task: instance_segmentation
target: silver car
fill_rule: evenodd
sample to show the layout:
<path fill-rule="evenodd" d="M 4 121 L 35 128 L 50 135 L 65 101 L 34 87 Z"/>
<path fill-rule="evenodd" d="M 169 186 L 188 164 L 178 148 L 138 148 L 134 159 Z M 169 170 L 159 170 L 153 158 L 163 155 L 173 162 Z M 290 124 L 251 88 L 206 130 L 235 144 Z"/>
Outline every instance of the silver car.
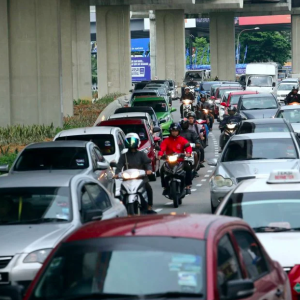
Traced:
<path fill-rule="evenodd" d="M 59 242 L 64 237 L 87 222 L 126 216 L 127 212 L 123 204 L 118 200 L 111 197 L 109 192 L 96 180 L 89 176 L 83 175 L 71 175 L 64 171 L 50 171 L 42 175 L 33 171 L 11 176 L 4 175 L 0 179 L 0 276 L 0 284 L 19 284 L 25 287 L 32 281 L 48 254 Z"/>
<path fill-rule="evenodd" d="M 27 146 L 19 155 L 12 166 L 9 172 L 9 175 L 31 171 L 39 172 L 41 177 L 45 172 L 47 173 L 56 170 L 68 170 L 69 173 L 74 175 L 79 173 L 89 175 L 98 180 L 114 196 L 116 188 L 115 184 L 114 173 L 110 166 L 109 162 L 105 159 L 98 147 L 93 142 L 83 141 L 56 141 L 52 142 L 35 143 Z M 5 167 L 1 166 L 0 171 L 8 171 L 8 166 Z"/>
<path fill-rule="evenodd" d="M 268 176 L 273 169 L 295 169 L 299 170 L 300 162 L 298 138 L 296 138 L 296 133 L 292 132 L 277 132 L 273 133 L 255 133 L 235 135 L 229 140 L 218 160 L 214 159 L 208 161 L 208 164 L 216 167 L 210 181 L 211 203 L 212 213 L 230 190 L 231 191 L 239 182 L 244 180 Z"/>
<path fill-rule="evenodd" d="M 275 118 L 283 118 L 288 122 L 290 123 L 293 128 L 295 132 L 300 133 L 300 105 L 287 105 L 279 108 L 279 109 L 275 115 Z"/>

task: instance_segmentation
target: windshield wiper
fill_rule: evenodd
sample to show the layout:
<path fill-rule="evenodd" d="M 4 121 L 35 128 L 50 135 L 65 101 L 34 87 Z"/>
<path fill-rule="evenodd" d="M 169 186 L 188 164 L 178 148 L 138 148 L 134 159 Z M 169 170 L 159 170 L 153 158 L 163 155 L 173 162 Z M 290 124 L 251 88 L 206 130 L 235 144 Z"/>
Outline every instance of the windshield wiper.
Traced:
<path fill-rule="evenodd" d="M 79 300 L 98 299 L 113 299 L 124 298 L 139 299 L 143 299 L 140 296 L 131 294 L 126 294 L 108 293 L 91 293 L 89 294 L 81 295 L 59 298 L 51 298 L 54 300 L 54 299 L 63 300 Z"/>
<path fill-rule="evenodd" d="M 284 227 L 265 226 L 261 226 L 259 227 L 253 227 L 252 229 L 256 232 L 275 232 L 288 231 L 291 230 Z"/>

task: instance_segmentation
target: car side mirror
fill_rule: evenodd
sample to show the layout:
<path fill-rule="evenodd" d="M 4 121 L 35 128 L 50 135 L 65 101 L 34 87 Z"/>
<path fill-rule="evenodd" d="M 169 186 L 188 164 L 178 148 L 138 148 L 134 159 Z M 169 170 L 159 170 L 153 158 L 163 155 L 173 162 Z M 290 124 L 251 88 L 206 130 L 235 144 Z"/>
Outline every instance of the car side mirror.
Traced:
<path fill-rule="evenodd" d="M 177 111 L 177 109 L 175 108 L 171 108 L 171 113 Z"/>
<path fill-rule="evenodd" d="M 11 300 L 22 300 L 22 287 L 17 285 L 3 285 L 5 286 L 0 286 L 0 299 Z"/>
<path fill-rule="evenodd" d="M 274 81 L 272 84 L 272 87 L 276 87 L 276 83 Z"/>
<path fill-rule="evenodd" d="M 121 152 L 121 154 L 124 154 L 128 152 L 128 148 L 124 148 Z"/>
<path fill-rule="evenodd" d="M 232 280 L 227 282 L 226 287 L 226 299 L 231 300 L 242 299 L 250 297 L 254 294 L 255 290 L 254 282 L 250 279 L 246 279 L 244 280 Z"/>
<path fill-rule="evenodd" d="M 115 161 L 111 161 L 110 164 L 111 169 L 112 168 L 116 168 L 117 167 L 117 163 Z"/>
<path fill-rule="evenodd" d="M 99 170 L 105 170 L 109 168 L 109 164 L 106 162 L 97 162 L 97 166 L 96 169 Z"/>
<path fill-rule="evenodd" d="M 93 221 L 99 221 L 101 220 L 103 216 L 103 212 L 99 209 L 91 209 L 93 210 L 88 210 L 83 213 L 83 219 L 84 223 L 90 222 Z"/>
<path fill-rule="evenodd" d="M 215 158 L 211 159 L 208 159 L 208 165 L 212 166 L 216 166 L 217 164 L 217 159 Z"/>
<path fill-rule="evenodd" d="M 227 107 L 227 104 L 224 102 L 223 102 L 219 105 L 226 107 Z"/>
<path fill-rule="evenodd" d="M 7 164 L 5 165 L 0 165 L 0 173 L 8 173 L 9 171 L 9 165 Z"/>
<path fill-rule="evenodd" d="M 159 122 L 159 124 L 166 123 L 166 119 L 160 119 Z"/>

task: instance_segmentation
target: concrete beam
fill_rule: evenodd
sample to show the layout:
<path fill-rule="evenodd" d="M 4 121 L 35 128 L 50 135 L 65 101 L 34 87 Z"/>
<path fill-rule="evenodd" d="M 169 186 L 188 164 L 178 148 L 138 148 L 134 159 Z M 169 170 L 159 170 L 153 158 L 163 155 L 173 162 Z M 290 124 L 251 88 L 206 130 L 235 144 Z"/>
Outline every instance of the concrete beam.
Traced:
<path fill-rule="evenodd" d="M 292 15 L 292 73 L 296 75 L 294 77 L 300 78 L 300 15 Z"/>
<path fill-rule="evenodd" d="M 161 5 L 159 4 L 168 5 L 184 4 L 183 5 L 189 4 L 193 4 L 195 0 L 150 0 L 152 1 L 146 0 L 90 0 L 90 5 L 95 6 L 107 6 L 114 5 L 118 6 L 123 5 L 149 5 L 149 1 L 151 6 L 152 5 Z M 202 1 L 208 1 L 206 0 L 199 0 Z M 229 1 L 233 1 L 235 0 L 231 0 Z M 222 0 L 217 0 L 220 1 Z"/>

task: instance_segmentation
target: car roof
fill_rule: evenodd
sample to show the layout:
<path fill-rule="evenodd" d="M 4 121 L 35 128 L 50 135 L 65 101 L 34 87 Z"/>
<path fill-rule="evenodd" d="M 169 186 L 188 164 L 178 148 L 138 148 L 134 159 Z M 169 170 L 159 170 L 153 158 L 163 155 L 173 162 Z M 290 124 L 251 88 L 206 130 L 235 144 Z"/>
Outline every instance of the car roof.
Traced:
<path fill-rule="evenodd" d="M 219 90 L 227 89 L 231 89 L 242 88 L 241 86 L 236 84 L 237 85 L 229 85 L 223 86 L 223 85 L 218 87 Z"/>
<path fill-rule="evenodd" d="M 99 126 L 111 125 L 116 124 L 116 125 L 120 124 L 121 125 L 132 124 L 137 125 L 141 124 L 145 125 L 146 124 L 146 120 L 142 119 L 133 119 L 127 118 L 129 119 L 113 119 L 109 120 L 101 121 Z"/>
<path fill-rule="evenodd" d="M 242 124 L 246 123 L 263 124 L 273 124 L 271 123 L 277 124 L 286 123 L 285 119 L 281 118 L 264 118 L 260 119 L 250 119 L 242 121 Z"/>
<path fill-rule="evenodd" d="M 258 98 L 267 97 L 272 97 L 274 98 L 273 94 L 269 93 L 260 93 L 256 94 L 249 94 L 241 95 L 242 98 L 256 98 L 260 97 Z"/>
<path fill-rule="evenodd" d="M 278 139 L 282 138 L 282 139 L 286 138 L 291 138 L 291 133 L 289 132 L 276 132 L 272 133 L 268 132 L 269 133 L 264 132 L 262 133 L 251 133 L 234 135 L 231 139 L 231 141 L 245 140 L 254 139 L 273 139 L 277 138 Z"/>
<path fill-rule="evenodd" d="M 58 135 L 60 137 L 69 136 L 84 135 L 103 134 L 113 134 L 115 131 L 120 130 L 116 127 L 85 127 L 81 128 L 78 128 L 60 131 Z"/>
<path fill-rule="evenodd" d="M 74 147 L 79 147 L 85 148 L 88 142 L 89 141 L 77 141 L 70 140 L 66 141 L 52 141 L 48 142 L 34 143 L 29 145 L 24 149 L 32 149 L 47 148 Z"/>
<path fill-rule="evenodd" d="M 254 94 L 258 94 L 258 92 L 254 91 L 247 91 L 242 90 L 238 91 L 233 91 L 229 93 L 232 95 L 241 95 Z"/>
<path fill-rule="evenodd" d="M 157 90 L 149 89 L 144 89 L 146 88 L 139 90 L 134 90 L 132 94 L 141 94 L 149 92 L 153 93 Z"/>
<path fill-rule="evenodd" d="M 75 172 L 74 171 L 68 172 L 68 170 L 53 170 L 51 171 L 45 170 L 41 171 L 27 171 L 5 175 L 0 177 L 0 188 L 26 187 L 65 187 L 69 186 L 71 179 L 76 175 L 82 171 L 82 170 Z"/>
<path fill-rule="evenodd" d="M 287 79 L 283 79 L 282 82 L 299 82 L 299 79 L 297 78 L 285 78 Z"/>
<path fill-rule="evenodd" d="M 153 101 L 164 101 L 166 102 L 165 98 L 163 96 L 157 97 L 148 96 L 146 97 L 136 97 L 134 100 L 134 102 Z"/>
<path fill-rule="evenodd" d="M 258 179 L 251 179 L 242 181 L 237 187 L 234 191 L 234 193 L 241 193 L 262 192 L 271 192 L 290 191 L 300 191 L 300 187 L 299 183 L 276 183 L 268 184 L 267 182 L 268 178 L 260 178 Z"/>
<path fill-rule="evenodd" d="M 108 117 L 110 118 L 108 119 L 112 119 L 117 118 L 117 119 L 121 118 L 125 117 L 123 118 L 138 117 L 147 117 L 147 115 L 150 115 L 146 112 L 126 112 L 122 113 L 114 114 Z"/>
<path fill-rule="evenodd" d="M 281 105 L 280 110 L 287 110 L 300 109 L 300 105 L 284 105 L 286 106 L 282 106 Z"/>
<path fill-rule="evenodd" d="M 177 237 L 200 239 L 205 239 L 206 232 L 212 224 L 222 226 L 225 224 L 231 224 L 234 222 L 238 222 L 244 224 L 240 219 L 208 214 L 188 215 L 155 215 L 130 218 L 116 218 L 99 222 L 92 222 L 82 227 L 65 239 L 66 242 L 104 237 L 129 236 L 154 236 Z"/>
<path fill-rule="evenodd" d="M 155 115 L 155 112 L 153 108 L 152 107 L 140 106 L 135 106 L 131 107 L 126 107 L 118 108 L 115 112 L 115 114 L 121 113 L 134 112 L 146 112 L 152 115 Z"/>

